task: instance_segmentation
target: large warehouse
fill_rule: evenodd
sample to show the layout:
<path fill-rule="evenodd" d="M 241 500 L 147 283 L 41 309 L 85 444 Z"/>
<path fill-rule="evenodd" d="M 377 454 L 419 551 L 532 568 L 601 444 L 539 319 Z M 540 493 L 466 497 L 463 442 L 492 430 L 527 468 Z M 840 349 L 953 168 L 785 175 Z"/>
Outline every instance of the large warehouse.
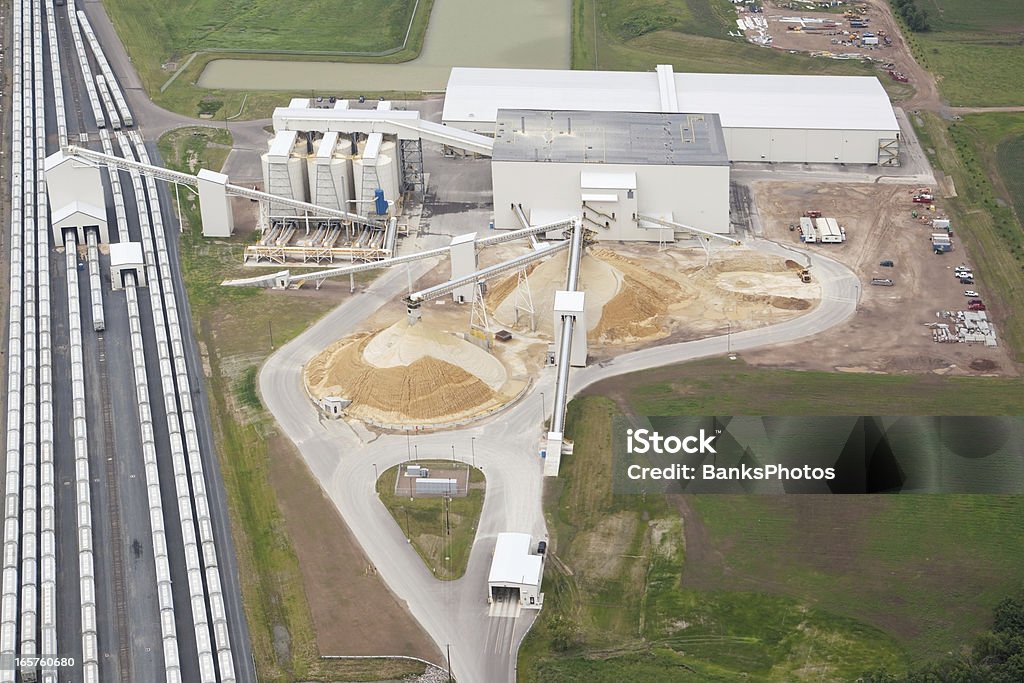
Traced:
<path fill-rule="evenodd" d="M 720 233 L 729 232 L 729 165 L 718 115 L 708 114 L 511 110 L 501 109 L 497 115 L 491 168 L 496 228 L 522 227 L 521 223 L 540 225 L 579 215 L 598 240 L 635 241 L 673 241 L 673 228 L 643 220 L 645 216 Z"/>
<path fill-rule="evenodd" d="M 500 109 L 565 110 L 601 112 L 701 112 L 719 114 L 729 161 L 869 164 L 898 165 L 899 127 L 888 96 L 877 78 L 867 77 L 674 73 L 671 66 L 662 65 L 654 72 L 609 72 L 525 69 L 453 68 L 448 82 L 442 120 L 447 125 L 489 135 L 494 134 Z"/>

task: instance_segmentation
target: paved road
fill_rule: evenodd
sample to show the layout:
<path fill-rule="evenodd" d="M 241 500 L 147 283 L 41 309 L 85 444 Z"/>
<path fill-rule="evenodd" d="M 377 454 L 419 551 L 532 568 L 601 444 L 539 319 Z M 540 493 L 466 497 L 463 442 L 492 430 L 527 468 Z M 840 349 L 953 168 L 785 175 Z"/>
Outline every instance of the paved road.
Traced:
<path fill-rule="evenodd" d="M 322 421 L 306 397 L 301 381 L 301 368 L 310 358 L 332 342 L 347 335 L 380 306 L 394 301 L 407 284 L 404 268 L 386 273 L 358 296 L 351 299 L 269 358 L 260 375 L 260 390 L 265 403 L 295 445 L 392 591 L 407 603 L 411 612 L 443 651 L 451 644 L 452 667 L 457 677 L 465 681 L 514 681 L 517 647 L 536 615 L 526 609 L 515 623 L 486 617 L 487 574 L 496 536 L 501 531 L 524 531 L 539 539 L 547 536 L 541 505 L 542 467 L 538 454 L 544 402 L 549 408 L 553 394 L 553 369 L 543 369 L 523 401 L 492 418 L 465 429 L 414 436 L 412 444 L 416 458 L 450 457 L 453 444 L 460 459 L 472 459 L 470 440 L 475 437 L 475 462 L 487 476 L 487 493 L 476 540 L 465 577 L 453 582 L 437 582 L 407 542 L 400 528 L 374 494 L 374 474 L 408 459 L 409 444 L 404 436 L 371 434 L 356 423 Z M 860 285 L 853 273 L 833 260 L 813 254 L 814 275 L 822 285 L 823 303 L 807 315 L 778 325 L 732 334 L 729 343 L 724 337 L 667 345 L 625 354 L 604 365 L 574 371 L 571 383 L 572 394 L 596 381 L 624 373 L 725 353 L 728 342 L 735 351 L 788 342 L 821 332 L 848 319 L 855 311 Z M 747 244 L 792 259 L 794 250 L 758 239 Z M 417 264 L 412 273 L 417 277 L 434 265 L 430 261 Z"/>

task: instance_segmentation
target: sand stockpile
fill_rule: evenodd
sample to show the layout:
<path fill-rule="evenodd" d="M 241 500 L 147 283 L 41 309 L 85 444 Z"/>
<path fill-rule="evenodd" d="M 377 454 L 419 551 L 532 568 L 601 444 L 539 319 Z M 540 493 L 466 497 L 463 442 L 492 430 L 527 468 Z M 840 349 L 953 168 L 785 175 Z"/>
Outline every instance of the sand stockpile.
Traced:
<path fill-rule="evenodd" d="M 539 263 L 528 275 L 537 324 L 537 332 L 549 337 L 553 336 L 553 308 L 555 291 L 564 290 L 567 273 L 568 251 L 563 251 Z M 618 294 L 622 277 L 608 264 L 585 253 L 580 264 L 580 289 L 586 291 L 585 305 L 588 329 L 593 330 L 599 323 L 604 305 Z M 513 275 L 499 282 L 488 295 L 487 301 L 491 308 L 495 320 L 508 327 L 514 327 L 517 276 Z M 529 326 L 528 317 L 520 316 L 520 330 Z"/>
<path fill-rule="evenodd" d="M 667 276 L 652 271 L 607 249 L 593 250 L 593 255 L 615 269 L 623 278 L 623 285 L 617 295 L 604 306 L 600 320 L 588 336 L 591 340 L 605 342 L 619 342 L 661 336 L 668 333 L 666 322 L 663 318 L 674 304 L 694 297 L 693 293 L 684 291 L 679 282 Z"/>
<path fill-rule="evenodd" d="M 468 417 L 497 407 L 509 401 L 522 387 L 522 382 L 510 382 L 505 369 L 499 360 L 471 343 L 448 333 L 430 327 L 424 322 L 411 326 L 403 320 L 376 334 L 361 334 L 341 340 L 311 360 L 304 370 L 304 381 L 314 397 L 339 396 L 353 401 L 347 410 L 349 415 L 375 423 L 428 425 Z"/>
<path fill-rule="evenodd" d="M 484 382 L 492 389 L 500 389 L 509 378 L 503 364 L 488 352 L 461 338 L 433 327 L 426 320 L 412 326 L 404 319 L 373 336 L 366 345 L 363 352 L 363 358 L 368 364 L 380 368 L 390 368 L 413 365 L 418 360 L 428 357 L 460 367 Z"/>

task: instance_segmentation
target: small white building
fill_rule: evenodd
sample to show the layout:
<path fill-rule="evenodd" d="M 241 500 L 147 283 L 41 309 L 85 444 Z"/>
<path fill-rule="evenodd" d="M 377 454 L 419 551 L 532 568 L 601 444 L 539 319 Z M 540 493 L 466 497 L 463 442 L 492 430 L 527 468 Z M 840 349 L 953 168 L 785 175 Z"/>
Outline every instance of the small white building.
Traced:
<path fill-rule="evenodd" d="M 520 208 L 532 226 L 580 215 L 585 227 L 595 233 L 596 240 L 673 242 L 673 229 L 641 220 L 643 215 L 719 233 L 729 232 L 729 167 L 724 139 L 717 114 L 698 114 L 528 110 L 501 110 L 498 115 L 492 161 L 495 228 L 522 228 L 516 209 Z"/>
<path fill-rule="evenodd" d="M 489 602 L 517 602 L 521 607 L 541 608 L 543 597 L 540 588 L 543 570 L 543 557 L 532 552 L 532 537 L 527 533 L 499 533 L 497 539 L 488 580 Z"/>
<path fill-rule="evenodd" d="M 145 272 L 145 265 L 142 246 L 141 242 L 119 242 L 110 244 L 110 257 L 111 283 L 112 289 L 116 290 L 124 288 L 124 274 L 129 273 L 134 273 L 136 286 L 140 287 L 146 285 Z"/>
<path fill-rule="evenodd" d="M 65 242 L 65 233 L 70 230 L 74 231 L 78 245 L 86 244 L 86 232 L 91 231 L 96 232 L 99 243 L 109 243 L 107 218 L 105 209 L 88 202 L 76 200 L 52 210 L 51 217 L 52 232 L 55 244 L 62 247 Z"/>

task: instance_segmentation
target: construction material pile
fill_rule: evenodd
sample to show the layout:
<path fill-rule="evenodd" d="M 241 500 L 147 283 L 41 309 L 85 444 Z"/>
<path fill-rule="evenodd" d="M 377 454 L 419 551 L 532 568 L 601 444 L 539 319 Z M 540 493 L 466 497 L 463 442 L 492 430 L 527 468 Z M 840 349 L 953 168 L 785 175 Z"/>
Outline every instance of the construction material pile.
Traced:
<path fill-rule="evenodd" d="M 427 425 L 453 421 L 474 415 L 502 405 L 514 396 L 520 383 L 510 382 L 505 368 L 497 358 L 464 339 L 430 326 L 426 320 L 412 326 L 404 319 L 375 334 L 364 333 L 341 340 L 311 360 L 304 370 L 304 379 L 311 394 L 318 399 L 334 395 L 352 401 L 347 411 L 349 415 L 379 424 L 414 424 Z"/>

